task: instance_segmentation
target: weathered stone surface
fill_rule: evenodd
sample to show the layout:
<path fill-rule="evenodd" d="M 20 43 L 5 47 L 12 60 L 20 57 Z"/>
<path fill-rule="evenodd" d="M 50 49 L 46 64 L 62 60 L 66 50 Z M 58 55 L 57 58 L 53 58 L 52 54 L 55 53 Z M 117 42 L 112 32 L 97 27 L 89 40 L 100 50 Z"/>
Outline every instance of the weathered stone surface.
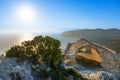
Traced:
<path fill-rule="evenodd" d="M 0 80 L 3 80 L 1 77 Z"/>
<path fill-rule="evenodd" d="M 2 59 L 0 65 L 0 77 L 4 80 L 33 80 L 33 78 L 31 74 L 31 71 L 30 64 L 29 64 L 26 62 L 18 63 L 16 60 L 16 58 L 4 58 L 6 59 Z"/>
<path fill-rule="evenodd" d="M 46 69 L 47 72 L 51 71 L 51 69 L 52 68 L 48 67 Z"/>
<path fill-rule="evenodd" d="M 52 78 L 50 77 L 45 80 L 52 80 Z"/>
<path fill-rule="evenodd" d="M 89 77 L 90 80 L 118 80 L 115 76 L 110 73 L 103 71 L 98 71 L 100 72 L 92 73 L 90 74 Z"/>
<path fill-rule="evenodd" d="M 71 74 L 69 77 L 68 75 L 68 80 L 74 80 L 73 76 Z"/>
<path fill-rule="evenodd" d="M 11 73 L 8 74 L 12 74 L 12 75 L 15 79 L 16 80 L 19 78 L 19 79 L 24 80 L 33 80 L 33 77 L 31 75 L 31 70 L 27 70 L 24 66 L 20 67 L 22 66 L 15 66 L 14 68 L 13 66 Z"/>

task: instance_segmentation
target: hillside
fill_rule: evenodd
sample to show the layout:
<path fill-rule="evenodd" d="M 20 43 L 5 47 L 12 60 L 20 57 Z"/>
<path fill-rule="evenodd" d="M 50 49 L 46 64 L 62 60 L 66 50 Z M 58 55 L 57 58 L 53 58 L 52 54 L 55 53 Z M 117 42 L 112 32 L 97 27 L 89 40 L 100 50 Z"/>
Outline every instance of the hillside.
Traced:
<path fill-rule="evenodd" d="M 118 29 L 83 29 L 81 30 L 75 30 L 63 32 L 62 35 L 64 37 L 79 37 L 88 38 L 93 37 L 90 39 L 94 39 L 93 38 L 95 39 L 102 38 L 120 38 L 120 34 L 119 36 L 120 32 L 120 30 Z"/>
<path fill-rule="evenodd" d="M 67 31 L 62 33 L 62 36 L 66 38 L 70 38 L 74 40 L 74 39 L 79 38 L 77 39 L 84 38 L 85 38 L 91 41 L 93 41 L 101 44 L 117 52 L 118 53 L 120 53 L 120 37 L 119 33 L 120 35 L 120 30 L 118 29 L 113 29 L 115 28 L 111 29 L 89 29 L 77 30 Z"/>

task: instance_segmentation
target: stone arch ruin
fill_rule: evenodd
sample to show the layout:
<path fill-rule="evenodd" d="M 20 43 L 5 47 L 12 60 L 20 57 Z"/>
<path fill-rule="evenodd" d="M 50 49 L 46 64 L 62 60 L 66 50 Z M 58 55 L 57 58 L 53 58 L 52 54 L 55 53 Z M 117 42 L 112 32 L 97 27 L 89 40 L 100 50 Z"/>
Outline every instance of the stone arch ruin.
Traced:
<path fill-rule="evenodd" d="M 82 38 L 83 39 L 78 40 L 78 41 L 73 43 L 69 43 L 65 51 L 66 61 L 67 59 L 67 64 L 71 66 L 71 65 L 76 67 L 80 67 L 82 70 L 82 67 L 87 68 L 85 67 L 92 68 L 101 68 L 107 71 L 108 70 L 112 71 L 110 72 L 114 72 L 118 71 L 120 64 L 120 60 L 117 58 L 119 58 L 114 51 L 107 48 L 97 43 L 91 42 L 87 40 Z"/>

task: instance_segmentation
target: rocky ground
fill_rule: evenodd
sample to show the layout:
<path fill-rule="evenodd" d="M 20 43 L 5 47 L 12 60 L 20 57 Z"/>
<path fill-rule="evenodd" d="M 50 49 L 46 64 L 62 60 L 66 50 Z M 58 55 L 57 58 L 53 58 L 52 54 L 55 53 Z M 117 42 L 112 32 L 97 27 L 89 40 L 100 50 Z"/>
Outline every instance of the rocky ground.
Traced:
<path fill-rule="evenodd" d="M 46 77 L 46 79 L 44 77 L 44 79 L 39 77 L 38 74 L 41 74 L 41 70 L 45 69 L 45 70 L 49 72 L 52 69 L 48 67 L 47 68 L 43 65 L 42 64 L 40 65 L 34 65 L 30 63 L 29 63 L 26 61 L 22 62 L 18 62 L 16 58 L 3 58 L 2 60 L 1 58 L 0 65 L 0 80 L 51 80 L 53 79 L 50 77 Z M 107 72 L 108 71 L 104 71 L 100 70 L 102 71 L 95 69 L 97 70 L 93 69 L 95 70 L 89 70 L 85 69 L 83 70 L 75 68 L 72 66 L 67 66 L 64 62 L 64 66 L 63 64 L 60 65 L 66 69 L 72 69 L 77 73 L 75 74 L 80 74 L 81 76 L 85 78 L 85 80 L 118 80 L 116 76 L 111 73 Z M 68 80 L 77 80 L 73 78 L 73 75 L 69 75 L 67 79 Z M 79 80 L 83 80 L 80 78 L 76 79 Z"/>

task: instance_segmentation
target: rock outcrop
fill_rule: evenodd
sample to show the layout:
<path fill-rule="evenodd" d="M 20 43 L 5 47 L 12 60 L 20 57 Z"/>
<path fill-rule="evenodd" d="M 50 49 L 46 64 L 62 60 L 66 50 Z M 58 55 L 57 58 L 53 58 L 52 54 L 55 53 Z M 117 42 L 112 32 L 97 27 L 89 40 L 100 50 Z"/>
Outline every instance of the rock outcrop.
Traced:
<path fill-rule="evenodd" d="M 18 63 L 16 58 L 4 58 L 6 59 L 2 59 L 0 65 L 0 78 L 4 80 L 33 80 L 33 78 L 31 74 L 32 74 L 31 71 L 30 64 L 27 64 L 27 62 Z"/>
<path fill-rule="evenodd" d="M 117 76 L 120 71 L 120 60 L 117 54 L 113 51 L 97 43 L 91 42 L 85 39 L 81 39 L 79 40 L 78 41 L 73 43 L 69 43 L 66 49 L 65 54 L 66 58 L 65 56 L 65 61 L 66 61 L 68 66 L 73 66 L 77 69 L 81 70 L 86 69 L 84 70 L 89 69 L 94 71 L 95 68 L 95 70 L 97 69 L 99 71 L 105 71 L 109 72 L 113 74 L 117 74 Z"/>

